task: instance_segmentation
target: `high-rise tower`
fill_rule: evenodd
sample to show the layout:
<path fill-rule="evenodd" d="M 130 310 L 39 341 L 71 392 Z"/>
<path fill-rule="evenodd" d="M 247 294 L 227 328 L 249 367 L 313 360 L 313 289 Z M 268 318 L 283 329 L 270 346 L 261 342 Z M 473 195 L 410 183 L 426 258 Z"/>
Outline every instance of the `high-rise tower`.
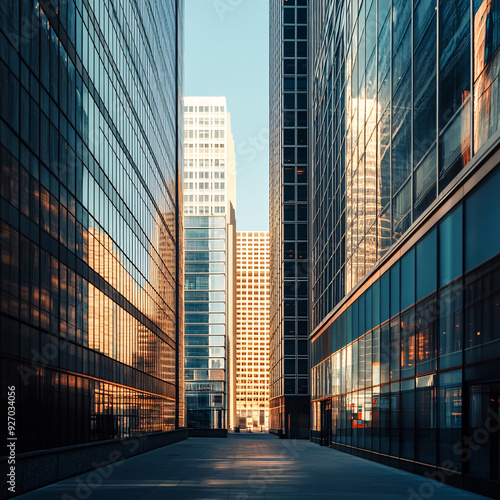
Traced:
<path fill-rule="evenodd" d="M 237 327 L 236 402 L 237 426 L 246 427 L 269 428 L 269 233 L 254 231 L 237 232 Z"/>
<path fill-rule="evenodd" d="M 69 0 L 62 2 L 2 2 L 0 30 L 0 85 L 3 104 L 0 108 L 1 205 L 0 216 L 0 339 L 3 398 L 8 385 L 16 387 L 18 453 L 64 447 L 176 429 L 184 425 L 184 398 L 178 373 L 182 366 L 182 226 L 179 212 L 182 148 L 179 133 L 182 126 L 182 1 L 156 2 L 81 2 Z"/>
<path fill-rule="evenodd" d="M 493 497 L 498 496 L 500 435 L 497 430 L 475 440 L 500 411 L 500 141 L 500 4 L 489 0 L 387 1 L 318 1 L 310 14 L 310 32 L 311 174 L 311 286 L 312 438 L 317 442 L 419 473 L 437 473 L 437 477 Z"/>
<path fill-rule="evenodd" d="M 270 234 L 270 431 L 288 437 L 309 438 L 309 375 L 307 337 L 309 333 L 308 308 L 308 162 L 308 26 L 308 0 L 271 0 L 270 5 Z"/>
<path fill-rule="evenodd" d="M 185 377 L 188 427 L 200 429 L 227 429 L 234 426 L 235 393 L 236 277 L 236 235 L 235 231 L 236 183 L 234 143 L 231 131 L 230 118 L 225 97 L 184 97 L 184 185 L 185 257 L 185 300 L 186 316 Z"/>

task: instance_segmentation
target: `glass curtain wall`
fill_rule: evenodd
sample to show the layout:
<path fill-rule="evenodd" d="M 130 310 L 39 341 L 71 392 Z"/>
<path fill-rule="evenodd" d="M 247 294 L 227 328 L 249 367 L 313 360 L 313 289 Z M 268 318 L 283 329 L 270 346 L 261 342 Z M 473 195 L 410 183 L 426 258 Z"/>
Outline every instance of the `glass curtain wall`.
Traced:
<path fill-rule="evenodd" d="M 227 420 L 228 400 L 226 355 L 227 345 L 226 318 L 226 217 L 185 217 L 185 368 L 185 390 L 188 428 L 217 429 L 227 429 Z"/>
<path fill-rule="evenodd" d="M 441 0 L 437 3 L 424 0 L 334 1 L 323 0 L 316 3 L 311 15 L 312 64 L 311 87 L 312 164 L 311 175 L 312 211 L 312 319 L 314 328 L 370 270 L 425 212 L 459 174 L 464 171 L 481 148 L 488 147 L 500 128 L 500 53 L 499 4 L 497 0 Z"/>
<path fill-rule="evenodd" d="M 181 126 L 182 56 L 182 1 L 157 2 L 31 1 L 0 1 L 0 337 L 2 392 L 14 384 L 19 408 L 17 415 L 18 453 L 175 429 L 183 421 L 183 389 L 177 375 L 182 354 L 182 269 L 178 264 L 182 255 L 181 228 L 178 209 L 182 148 L 178 135 Z"/>
<path fill-rule="evenodd" d="M 421 473 L 438 467 L 449 481 L 494 497 L 499 495 L 498 427 L 481 443 L 461 444 L 460 439 L 490 425 L 488 418 L 498 407 L 500 354 L 498 292 L 500 215 L 498 202 L 500 150 L 500 3 L 496 0 L 391 0 L 344 1 L 318 0 L 310 14 L 311 170 L 311 365 L 313 440 Z"/>

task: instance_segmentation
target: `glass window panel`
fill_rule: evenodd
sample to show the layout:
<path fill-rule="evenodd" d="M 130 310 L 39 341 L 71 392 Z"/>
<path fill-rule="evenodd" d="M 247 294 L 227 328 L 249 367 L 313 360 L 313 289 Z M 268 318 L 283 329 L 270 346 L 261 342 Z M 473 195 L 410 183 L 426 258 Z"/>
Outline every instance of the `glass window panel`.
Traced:
<path fill-rule="evenodd" d="M 393 44 L 395 48 L 398 47 L 405 33 L 405 31 L 411 18 L 411 3 L 406 0 L 393 0 Z"/>
<path fill-rule="evenodd" d="M 474 191 L 466 200 L 465 205 L 465 270 L 468 271 L 500 252 L 500 201 L 499 197 L 500 189 L 500 168 L 496 168 Z"/>
<path fill-rule="evenodd" d="M 377 196 L 379 197 L 378 204 L 381 208 L 385 208 L 390 200 L 390 188 L 391 184 L 390 179 L 390 114 L 390 108 L 388 108 L 382 117 L 378 129 L 380 150 L 379 155 L 378 175 L 380 176 L 378 183 L 380 190 L 377 190 Z"/>
<path fill-rule="evenodd" d="M 476 152 L 488 138 L 498 129 L 500 121 L 500 81 L 499 77 L 500 69 L 500 53 L 497 49 L 500 45 L 500 4 L 498 0 L 484 0 L 474 2 L 474 93 L 475 100 L 474 109 L 474 135 L 475 139 L 474 146 Z"/>
<path fill-rule="evenodd" d="M 401 309 L 404 310 L 415 302 L 415 251 L 413 247 L 401 260 Z"/>
<path fill-rule="evenodd" d="M 465 346 L 466 350 L 465 357 L 467 363 L 478 362 L 483 362 L 488 359 L 494 359 L 500 357 L 500 339 L 497 333 L 500 328 L 500 266 L 494 260 L 490 265 L 484 266 L 466 276 L 465 281 L 466 296 L 465 301 Z"/>
<path fill-rule="evenodd" d="M 460 280 L 445 288 L 439 292 L 439 330 L 438 334 L 439 342 L 438 348 L 439 356 L 439 368 L 444 369 L 460 365 L 462 361 L 463 335 L 463 309 L 462 305 L 463 299 L 463 282 Z"/>
<path fill-rule="evenodd" d="M 393 241 L 397 241 L 409 227 L 411 223 L 411 182 L 409 178 L 407 182 L 401 189 L 395 196 L 393 204 Z"/>
<path fill-rule="evenodd" d="M 462 217 L 463 213 L 462 204 L 461 204 L 443 218 L 439 225 L 440 278 L 439 281 L 440 286 L 443 286 L 462 274 L 463 246 L 463 232 L 462 227 L 463 221 Z"/>
<path fill-rule="evenodd" d="M 380 383 L 384 384 L 390 382 L 390 352 L 391 346 L 389 332 L 389 323 L 387 322 L 381 326 L 380 331 Z"/>
<path fill-rule="evenodd" d="M 372 323 L 372 287 L 370 287 L 366 292 L 364 296 L 365 298 L 365 330 L 367 331 L 372 329 L 376 325 Z"/>
<path fill-rule="evenodd" d="M 414 390 L 401 391 L 401 457 L 413 460 L 415 456 L 415 391 Z"/>
<path fill-rule="evenodd" d="M 415 375 L 416 346 L 415 329 L 415 309 L 412 308 L 401 315 L 401 379 Z"/>
<path fill-rule="evenodd" d="M 433 202 L 436 197 L 436 150 L 434 146 L 427 156 L 415 170 L 413 179 L 414 187 L 414 220 L 418 218 L 428 207 Z"/>
<path fill-rule="evenodd" d="M 416 293 L 417 291 L 416 300 L 418 301 L 426 296 L 436 289 L 437 283 L 437 229 L 433 228 L 416 246 Z"/>
<path fill-rule="evenodd" d="M 411 121 L 410 117 L 411 101 L 411 71 L 407 71 L 404 77 L 401 77 L 399 86 L 393 96 L 392 149 L 392 180 L 393 192 L 396 192 L 403 184 L 411 173 Z"/>
<path fill-rule="evenodd" d="M 379 88 L 388 72 L 390 64 L 390 50 L 384 50 L 383 47 L 390 47 L 390 18 L 388 17 L 383 21 L 379 14 L 379 26 L 382 27 L 379 35 L 378 50 L 378 64 L 379 84 Z M 381 109 L 385 109 L 386 101 L 380 103 Z"/>
<path fill-rule="evenodd" d="M 468 423 L 467 436 L 483 436 L 484 430 L 485 422 L 491 421 L 491 414 L 498 414 L 499 408 L 499 397 L 498 392 L 492 393 L 490 384 L 483 384 L 479 385 L 472 385 L 469 390 L 469 394 L 470 402 L 468 406 Z M 481 442 L 475 441 L 466 448 L 466 452 L 469 458 L 468 467 L 469 473 L 482 478 L 490 478 L 492 463 L 492 444 L 497 444 L 494 439 L 481 439 Z"/>
<path fill-rule="evenodd" d="M 389 398 L 390 398 L 390 429 L 389 433 L 390 437 L 390 448 L 389 452 L 394 456 L 400 456 L 400 395 L 399 391 L 391 391 Z"/>
<path fill-rule="evenodd" d="M 389 453 L 390 433 L 390 394 L 380 394 L 379 411 L 380 415 L 379 419 L 380 433 L 380 451 L 387 454 Z"/>
<path fill-rule="evenodd" d="M 442 127 L 451 119 L 454 114 L 469 96 L 470 90 L 470 0 L 441 0 L 439 5 L 440 11 L 440 102 L 440 122 Z"/>
<path fill-rule="evenodd" d="M 400 379 L 401 359 L 401 340 L 400 331 L 401 325 L 399 315 L 390 321 L 390 380 L 395 381 Z"/>
<path fill-rule="evenodd" d="M 295 394 L 295 379 L 285 379 L 284 382 L 284 390 L 285 394 Z"/>
<path fill-rule="evenodd" d="M 380 301 L 381 305 L 380 320 L 381 323 L 389 319 L 390 315 L 390 273 L 386 272 L 380 279 Z"/>
<path fill-rule="evenodd" d="M 479 77 L 474 85 L 474 151 L 477 152 L 482 145 L 499 129 L 500 119 L 500 52 L 497 52 L 493 60 Z M 496 31 L 500 31 L 497 25 Z"/>
<path fill-rule="evenodd" d="M 422 37 L 427 28 L 431 22 L 435 24 L 436 18 L 436 4 L 435 0 L 421 0 L 416 3 L 414 11 L 414 45 L 416 46 L 419 44 Z"/>
<path fill-rule="evenodd" d="M 390 284 L 391 288 L 390 295 L 390 315 L 391 317 L 400 312 L 400 262 L 398 261 L 391 267 L 390 272 Z"/>
<path fill-rule="evenodd" d="M 416 337 L 416 352 L 417 374 L 429 373 L 436 370 L 436 356 L 437 342 L 436 338 L 437 316 L 437 309 L 438 307 L 436 294 L 421 302 L 416 307 L 416 326 L 417 330 Z"/>
<path fill-rule="evenodd" d="M 436 464 L 437 440 L 437 427 L 436 423 L 437 417 L 437 409 L 436 390 L 433 386 L 429 388 L 421 389 L 416 390 L 416 437 L 417 447 L 415 459 L 422 463 L 431 464 Z"/>
<path fill-rule="evenodd" d="M 375 326 L 379 325 L 381 323 L 380 318 L 380 280 L 378 280 L 371 286 L 372 294 L 372 325 Z"/>
<path fill-rule="evenodd" d="M 402 40 L 393 57 L 393 89 L 395 89 L 401 84 L 403 75 L 404 75 L 408 67 L 411 60 L 411 30 L 409 25 Z"/>
<path fill-rule="evenodd" d="M 375 386 L 380 384 L 380 328 L 376 328 L 373 332 L 372 358 L 371 364 L 372 380 L 371 385 Z"/>
<path fill-rule="evenodd" d="M 468 99 L 461 110 L 442 134 L 440 138 L 439 177 L 439 191 L 441 192 L 470 160 L 470 102 Z"/>
<path fill-rule="evenodd" d="M 422 42 L 415 51 L 414 62 L 414 142 L 413 146 L 414 156 L 414 164 L 416 165 L 436 140 L 436 60 L 435 56 L 436 48 L 436 22 L 434 21 L 425 34 Z M 433 6 L 431 11 L 435 12 Z M 422 0 L 421 4 L 426 2 Z"/>
<path fill-rule="evenodd" d="M 449 461 L 455 465 L 459 472 L 462 468 L 462 460 L 456 460 L 456 451 L 454 447 L 456 443 L 461 441 L 462 437 L 461 431 L 462 423 L 462 391 L 460 386 L 455 387 L 440 387 L 438 390 L 438 398 L 437 402 L 439 406 L 439 459 L 442 464 Z"/>

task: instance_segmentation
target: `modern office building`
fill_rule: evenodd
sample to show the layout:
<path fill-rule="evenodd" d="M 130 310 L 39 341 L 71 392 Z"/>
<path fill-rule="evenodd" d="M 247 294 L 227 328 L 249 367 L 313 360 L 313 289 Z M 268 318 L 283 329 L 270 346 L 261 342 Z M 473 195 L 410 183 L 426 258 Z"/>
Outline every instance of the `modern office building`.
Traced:
<path fill-rule="evenodd" d="M 174 430 L 184 425 L 183 380 L 178 377 L 183 360 L 183 330 L 182 262 L 181 175 L 182 141 L 178 140 L 182 124 L 182 30 L 183 2 L 79 2 L 61 1 L 56 10 L 50 2 L 1 3 L 0 42 L 0 83 L 2 102 L 0 109 L 1 172 L 0 193 L 0 304 L 1 395 L 6 402 L 6 387 L 15 385 L 17 454 Z"/>
<path fill-rule="evenodd" d="M 269 426 L 269 232 L 246 231 L 237 233 L 237 291 L 236 298 L 237 302 L 236 369 L 236 424 L 243 428 L 248 427 L 268 430 Z"/>
<path fill-rule="evenodd" d="M 185 270 L 185 387 L 187 415 L 187 427 L 197 429 L 214 429 L 225 430 L 234 426 L 235 392 L 236 280 L 236 225 L 235 221 L 236 193 L 235 153 L 230 120 L 225 97 L 184 97 L 184 172 Z"/>
<path fill-rule="evenodd" d="M 270 295 L 271 299 L 270 320 L 270 432 L 293 438 L 309 438 L 309 412 L 310 414 L 308 351 L 307 337 L 309 332 L 308 311 L 308 158 L 308 110 L 308 59 L 308 0 L 270 0 L 270 209 Z"/>
<path fill-rule="evenodd" d="M 419 473 L 431 473 L 434 478 L 497 498 L 500 493 L 499 449 L 500 371 L 500 67 L 500 4 L 489 0 L 392 1 L 339 2 L 319 0 L 310 13 L 310 51 L 311 161 L 310 178 L 311 214 L 311 330 L 312 440 L 334 448 Z"/>

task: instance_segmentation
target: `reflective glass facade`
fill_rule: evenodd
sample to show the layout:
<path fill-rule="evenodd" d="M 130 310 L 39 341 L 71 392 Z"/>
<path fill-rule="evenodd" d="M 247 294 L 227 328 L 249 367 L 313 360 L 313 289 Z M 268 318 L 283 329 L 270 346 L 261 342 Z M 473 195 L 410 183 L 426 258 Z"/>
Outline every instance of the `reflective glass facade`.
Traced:
<path fill-rule="evenodd" d="M 499 44 L 499 6 L 497 1 L 442 0 L 437 3 L 422 1 L 368 1 L 360 2 L 319 0 L 311 13 L 312 72 L 311 77 L 311 122 L 313 138 L 311 179 L 312 213 L 312 319 L 314 328 L 370 270 L 373 266 L 447 188 L 457 175 L 464 172 L 472 159 L 500 128 Z"/>
<path fill-rule="evenodd" d="M 185 272 L 185 374 L 187 427 L 198 429 L 227 429 L 234 426 L 236 406 L 236 236 L 235 228 L 236 182 L 234 144 L 231 128 L 231 123 L 225 97 L 184 97 L 184 154 Z"/>
<path fill-rule="evenodd" d="M 309 434 L 309 377 L 307 336 L 309 332 L 308 309 L 308 148 L 308 58 L 308 0 L 271 0 L 270 5 L 270 302 L 270 432 L 288 436 L 307 438 Z"/>
<path fill-rule="evenodd" d="M 220 429 L 227 428 L 228 408 L 227 364 L 226 353 L 228 346 L 226 316 L 227 281 L 226 276 L 226 224 L 225 217 L 200 217 L 185 217 L 185 308 L 186 312 L 185 363 L 187 426 L 191 428 Z"/>
<path fill-rule="evenodd" d="M 182 223 L 179 213 L 182 147 L 178 134 L 181 129 L 182 55 L 182 1 L 151 2 L 69 1 L 55 2 L 0 1 L 0 171 L 0 335 L 2 396 L 10 384 L 16 386 L 18 453 L 174 429 L 184 424 L 183 380 L 179 377 L 183 354 Z"/>
<path fill-rule="evenodd" d="M 498 294 L 500 206 L 496 195 L 500 186 L 500 158 L 499 27 L 500 3 L 492 1 L 442 0 L 438 2 L 400 1 L 337 2 L 320 0 L 310 16 L 311 39 L 312 159 L 311 180 L 312 218 L 312 335 L 312 440 L 418 473 L 435 472 L 435 478 L 495 497 L 499 496 L 499 431 L 498 423 L 500 374 L 500 315 Z"/>

